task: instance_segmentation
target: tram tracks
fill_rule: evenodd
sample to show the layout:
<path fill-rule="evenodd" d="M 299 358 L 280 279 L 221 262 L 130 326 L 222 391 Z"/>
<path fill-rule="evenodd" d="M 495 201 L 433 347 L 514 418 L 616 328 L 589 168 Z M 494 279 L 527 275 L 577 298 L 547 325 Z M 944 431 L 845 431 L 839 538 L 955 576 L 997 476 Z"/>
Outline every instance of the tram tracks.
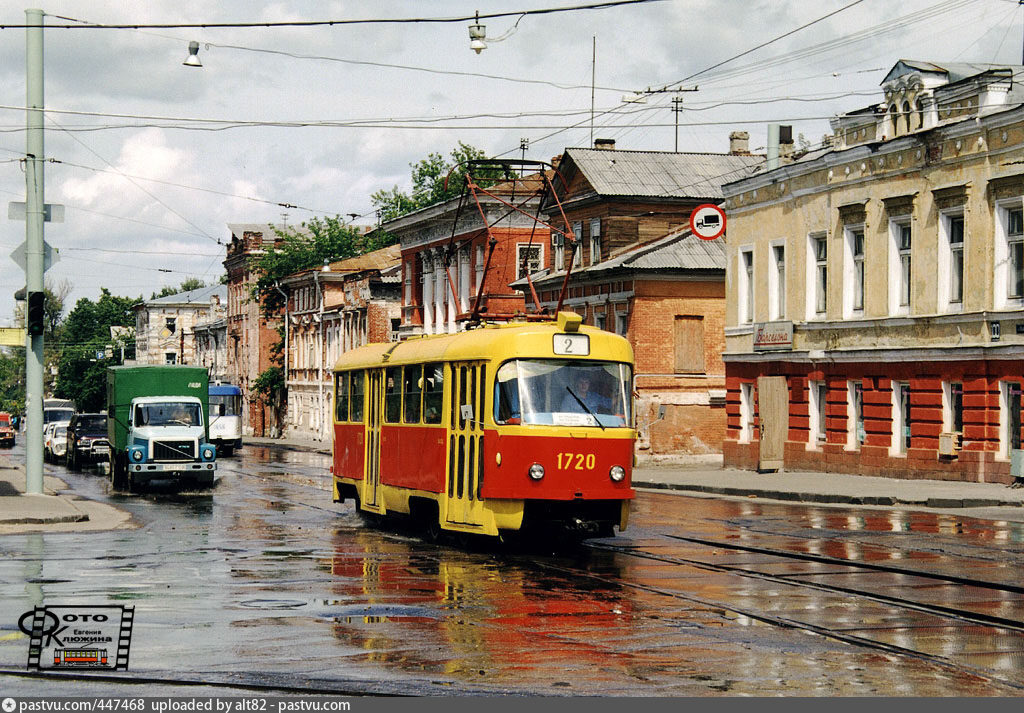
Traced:
<path fill-rule="evenodd" d="M 717 563 L 694 556 L 645 551 L 633 547 L 601 542 L 586 542 L 586 548 L 632 558 L 686 566 L 701 570 L 756 580 L 777 587 L 820 592 L 827 596 L 848 597 L 872 601 L 889 608 L 934 618 L 933 626 L 990 627 L 1014 638 L 1024 637 L 1024 587 L 1018 585 L 925 571 L 878 563 L 861 562 L 833 557 L 677 535 L 665 535 L 670 539 L 690 544 L 715 550 L 777 558 L 775 562 L 759 562 L 761 566 L 786 562 L 804 562 L 846 569 L 846 574 L 871 573 L 879 576 L 914 577 L 929 583 L 971 587 L 978 591 L 991 591 L 1001 598 L 1008 594 L 1021 596 L 1007 601 L 1015 606 L 1017 617 L 988 614 L 970 609 L 923 601 L 871 589 L 831 584 L 819 580 L 829 573 L 792 572 L 782 575 L 758 570 L 757 565 Z M 612 580 L 619 587 L 644 591 L 731 613 L 774 626 L 803 631 L 870 650 L 922 660 L 958 672 L 995 680 L 1019 690 L 1024 690 L 1024 682 L 1011 673 L 977 666 L 956 655 L 887 641 L 882 636 L 872 635 L 872 627 L 828 626 L 802 619 L 797 615 L 787 616 L 724 597 L 713 599 L 681 589 L 651 585 L 615 576 Z M 610 577 L 545 560 L 536 565 L 563 575 L 595 579 L 608 583 Z M 799 576 L 818 575 L 819 581 L 801 580 Z M 892 629 L 892 625 L 881 625 L 881 630 Z M 1020 638 L 1019 648 L 1024 648 L 1024 638 Z"/>

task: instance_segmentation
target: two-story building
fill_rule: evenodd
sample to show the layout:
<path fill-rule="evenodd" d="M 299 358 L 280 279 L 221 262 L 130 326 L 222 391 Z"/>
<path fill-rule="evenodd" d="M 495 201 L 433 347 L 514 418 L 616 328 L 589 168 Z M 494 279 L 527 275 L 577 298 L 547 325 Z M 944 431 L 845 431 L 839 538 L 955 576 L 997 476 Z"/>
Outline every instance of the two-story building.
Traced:
<path fill-rule="evenodd" d="M 288 295 L 285 317 L 286 382 L 288 393 L 286 430 L 288 434 L 324 441 L 331 440 L 333 417 L 333 365 L 344 351 L 369 343 L 396 340 L 401 311 L 400 292 L 401 273 L 400 248 L 396 245 L 287 276 L 281 283 Z"/>
<path fill-rule="evenodd" d="M 482 311 L 508 315 L 525 312 L 526 306 L 523 295 L 508 286 L 526 270 L 537 271 L 549 264 L 549 229 L 529 216 L 536 214 L 543 185 L 541 176 L 533 175 L 487 188 L 488 195 L 479 192 L 475 200 L 451 199 L 413 212 L 383 224 L 380 228 L 400 238 L 402 266 L 402 305 L 400 333 L 402 337 L 419 334 L 453 333 L 464 325 L 480 294 Z"/>
<path fill-rule="evenodd" d="M 725 465 L 766 469 L 789 468 L 992 482 L 1011 482 L 1021 445 L 1021 400 L 1024 366 L 1024 90 L 1017 80 L 1024 68 L 1016 65 L 938 64 L 900 60 L 885 77 L 878 103 L 834 118 L 831 144 L 798 160 L 724 185 L 728 218 L 726 348 L 729 428 L 724 448 Z"/>
<path fill-rule="evenodd" d="M 552 267 L 532 277 L 543 306 L 555 311 L 571 259 L 573 264 L 562 308 L 579 312 L 589 324 L 627 336 L 634 349 L 638 400 L 639 450 L 653 454 L 720 452 L 725 433 L 725 369 L 721 358 L 725 309 L 725 255 L 722 240 L 704 241 L 689 234 L 689 214 L 700 204 L 722 202 L 721 183 L 745 175 L 763 163 L 763 157 L 750 155 L 745 132 L 733 132 L 729 154 L 683 153 L 615 150 L 613 141 L 597 140 L 594 149 L 567 148 L 558 165 L 555 196 L 542 207 L 551 225 L 574 234 L 578 246 L 574 254 L 570 242 L 558 231 L 551 232 Z M 526 289 L 524 279 L 512 284 L 518 289 Z"/>
<path fill-rule="evenodd" d="M 215 320 L 198 323 L 193 327 L 192 336 L 195 347 L 195 354 L 194 363 L 207 368 L 210 382 L 228 382 L 226 304 L 223 316 Z"/>
<path fill-rule="evenodd" d="M 196 324 L 223 318 L 226 310 L 227 286 L 220 284 L 143 301 L 134 307 L 136 315 L 136 361 L 140 364 L 197 364 L 196 347 L 193 331 Z"/>
<path fill-rule="evenodd" d="M 230 224 L 231 238 L 224 263 L 228 278 L 227 287 L 227 316 L 226 371 L 228 380 L 241 388 L 243 396 L 243 434 L 253 436 L 274 436 L 280 433 L 281 425 L 276 420 L 274 405 L 264 403 L 251 388 L 259 375 L 272 366 L 271 348 L 279 342 L 278 331 L 282 323 L 280 315 L 268 316 L 262 314 L 261 306 L 252 296 L 252 290 L 257 278 L 251 262 L 264 253 L 267 247 L 280 241 L 271 225 L 263 224 Z"/>

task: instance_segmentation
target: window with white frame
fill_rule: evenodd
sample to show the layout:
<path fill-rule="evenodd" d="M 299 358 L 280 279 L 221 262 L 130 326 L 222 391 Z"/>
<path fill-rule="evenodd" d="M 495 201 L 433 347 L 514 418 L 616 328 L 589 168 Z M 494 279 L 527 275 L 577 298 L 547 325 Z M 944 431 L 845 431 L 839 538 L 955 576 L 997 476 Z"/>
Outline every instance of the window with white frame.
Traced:
<path fill-rule="evenodd" d="M 1012 450 L 1021 449 L 1021 383 L 1014 381 L 1000 381 L 1000 430 L 999 455 L 1003 458 L 1009 458 Z"/>
<path fill-rule="evenodd" d="M 808 450 L 818 449 L 826 440 L 826 413 L 827 387 L 824 381 L 810 380 L 808 384 L 809 433 L 807 446 Z"/>
<path fill-rule="evenodd" d="M 409 305 L 413 303 L 413 291 L 412 293 L 414 268 L 413 262 L 410 260 L 405 263 L 405 274 L 404 278 L 405 296 L 405 304 Z"/>
<path fill-rule="evenodd" d="M 912 237 L 910 217 L 890 220 L 889 303 L 889 315 L 909 314 L 910 309 L 912 286 L 912 263 L 911 259 Z"/>
<path fill-rule="evenodd" d="M 864 227 L 860 226 L 847 226 L 845 230 L 847 259 L 850 269 L 844 273 L 844 317 L 848 317 L 856 313 L 862 313 L 864 309 L 865 285 L 865 258 Z"/>
<path fill-rule="evenodd" d="M 740 422 L 739 443 L 748 443 L 752 441 L 753 427 L 753 384 L 749 382 L 740 384 Z"/>
<path fill-rule="evenodd" d="M 828 256 L 827 239 L 826 233 L 813 233 L 808 236 L 808 257 L 807 314 L 808 319 L 824 318 L 827 308 L 828 272 L 827 258 Z"/>
<path fill-rule="evenodd" d="M 739 251 L 739 284 L 738 319 L 740 323 L 750 323 L 753 319 L 753 306 L 754 272 L 753 253 L 751 249 Z"/>
<path fill-rule="evenodd" d="M 861 381 L 847 381 L 847 450 L 858 450 L 865 439 L 865 432 L 863 416 L 863 386 Z"/>
<path fill-rule="evenodd" d="M 786 280 L 785 244 L 781 243 L 771 245 L 772 264 L 770 291 L 770 300 L 772 307 L 771 319 L 781 320 L 785 318 Z"/>
<path fill-rule="evenodd" d="M 532 274 L 540 270 L 542 264 L 542 246 L 538 244 L 517 244 L 517 269 L 519 278 L 525 277 L 527 273 Z"/>
<path fill-rule="evenodd" d="M 941 216 L 941 234 L 938 264 L 939 304 L 944 311 L 959 311 L 962 307 L 964 291 L 964 260 L 965 222 L 963 213 L 948 213 Z"/>
<path fill-rule="evenodd" d="M 963 382 L 956 382 L 944 381 L 942 385 L 943 393 L 943 432 L 963 432 Z"/>
<path fill-rule="evenodd" d="M 565 256 L 564 252 L 565 246 L 565 237 L 559 232 L 553 229 L 551 239 L 553 250 L 553 271 L 560 271 L 565 269 Z"/>
<path fill-rule="evenodd" d="M 575 236 L 575 249 L 573 253 L 572 266 L 574 269 L 580 267 L 582 264 L 583 232 L 583 225 L 582 221 L 577 221 L 572 224 L 572 228 Z"/>
<path fill-rule="evenodd" d="M 589 241 L 590 245 L 590 264 L 593 265 L 601 262 L 601 221 L 598 217 L 590 220 L 590 237 Z"/>
<path fill-rule="evenodd" d="M 890 455 L 906 455 L 910 445 L 911 420 L 910 405 L 910 387 L 908 382 L 892 381 L 892 431 L 890 449 Z"/>
<path fill-rule="evenodd" d="M 1024 296 L 1024 210 L 1021 206 L 1021 200 L 1017 199 L 1011 203 L 997 206 L 998 218 L 996 222 L 997 228 L 1002 234 L 1002 240 L 996 239 L 995 246 L 994 295 L 996 308 L 1012 305 L 1020 305 Z"/>
<path fill-rule="evenodd" d="M 624 336 L 626 336 L 628 328 L 628 313 L 626 307 L 623 307 L 615 312 L 615 333 Z"/>
<path fill-rule="evenodd" d="M 464 247 L 458 251 L 458 278 L 459 306 L 460 310 L 464 312 L 469 310 L 470 279 L 470 256 L 469 249 Z"/>
<path fill-rule="evenodd" d="M 484 263 L 484 248 L 482 245 L 478 245 L 475 250 L 475 276 L 474 291 L 478 291 L 483 279 Z"/>

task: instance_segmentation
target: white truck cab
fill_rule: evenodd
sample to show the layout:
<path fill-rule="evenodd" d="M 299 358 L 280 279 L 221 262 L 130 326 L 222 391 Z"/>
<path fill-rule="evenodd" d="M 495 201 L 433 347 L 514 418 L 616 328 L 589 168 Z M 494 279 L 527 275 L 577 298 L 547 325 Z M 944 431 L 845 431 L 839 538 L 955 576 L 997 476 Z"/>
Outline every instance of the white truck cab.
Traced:
<path fill-rule="evenodd" d="M 132 483 L 168 478 L 194 480 L 201 485 L 213 484 L 215 472 L 216 447 L 207 442 L 202 403 L 199 398 L 187 396 L 144 396 L 131 400 L 127 456 L 127 467 Z"/>

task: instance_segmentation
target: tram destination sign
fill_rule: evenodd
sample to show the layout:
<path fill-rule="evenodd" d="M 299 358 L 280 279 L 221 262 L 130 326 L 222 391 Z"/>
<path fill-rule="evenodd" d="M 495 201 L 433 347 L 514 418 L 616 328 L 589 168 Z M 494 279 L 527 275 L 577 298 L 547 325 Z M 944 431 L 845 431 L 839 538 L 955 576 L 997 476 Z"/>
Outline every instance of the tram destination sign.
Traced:
<path fill-rule="evenodd" d="M 793 323 L 789 321 L 780 321 L 778 322 L 755 323 L 753 333 L 753 351 L 788 351 L 793 349 Z"/>

